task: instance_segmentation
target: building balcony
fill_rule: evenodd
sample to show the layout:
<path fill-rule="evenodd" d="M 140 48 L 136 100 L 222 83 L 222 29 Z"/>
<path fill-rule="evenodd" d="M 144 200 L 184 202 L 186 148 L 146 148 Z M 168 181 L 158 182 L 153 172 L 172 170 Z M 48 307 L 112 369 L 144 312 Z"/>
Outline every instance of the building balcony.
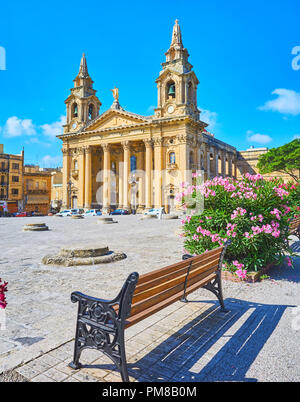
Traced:
<path fill-rule="evenodd" d="M 8 168 L 4 168 L 0 167 L 0 172 L 7 173 L 9 172 L 9 169 Z"/>
<path fill-rule="evenodd" d="M 47 194 L 48 192 L 48 190 L 46 189 L 27 189 L 27 194 Z"/>
<path fill-rule="evenodd" d="M 0 187 L 6 187 L 8 184 L 8 182 L 0 182 Z"/>

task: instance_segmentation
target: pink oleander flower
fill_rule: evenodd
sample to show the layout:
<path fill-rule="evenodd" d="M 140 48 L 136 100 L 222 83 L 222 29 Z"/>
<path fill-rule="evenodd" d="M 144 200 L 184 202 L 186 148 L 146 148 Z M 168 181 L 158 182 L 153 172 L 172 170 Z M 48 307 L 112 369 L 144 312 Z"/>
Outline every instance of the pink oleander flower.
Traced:
<path fill-rule="evenodd" d="M 199 241 L 199 236 L 195 234 L 193 236 L 193 240 L 198 241 Z"/>
<path fill-rule="evenodd" d="M 211 235 L 211 238 L 212 242 L 216 242 L 220 240 L 220 238 L 218 234 L 215 234 Z"/>
<path fill-rule="evenodd" d="M 278 238 L 280 235 L 280 231 L 278 230 L 276 230 L 272 232 L 272 236 L 276 238 Z"/>
<path fill-rule="evenodd" d="M 237 274 L 239 278 L 244 279 L 246 279 L 247 275 L 247 270 L 239 269 L 236 271 L 236 275 Z"/>
<path fill-rule="evenodd" d="M 203 227 L 199 226 L 196 228 L 196 232 L 200 233 L 202 229 L 202 228 Z"/>
<path fill-rule="evenodd" d="M 5 309 L 7 305 L 7 304 L 5 296 L 5 292 L 7 292 L 7 286 L 8 282 L 2 282 L 1 277 L 0 279 L 0 309 Z"/>
<path fill-rule="evenodd" d="M 291 267 L 293 265 L 292 262 L 291 258 L 289 257 L 287 257 L 286 260 L 288 266 Z"/>

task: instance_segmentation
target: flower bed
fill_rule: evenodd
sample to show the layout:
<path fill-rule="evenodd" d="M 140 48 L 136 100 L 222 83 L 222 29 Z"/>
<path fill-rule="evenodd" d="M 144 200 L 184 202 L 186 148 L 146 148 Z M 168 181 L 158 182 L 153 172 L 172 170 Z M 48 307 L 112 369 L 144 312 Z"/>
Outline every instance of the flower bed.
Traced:
<path fill-rule="evenodd" d="M 279 179 L 266 180 L 260 175 L 253 175 L 247 174 L 240 180 L 218 177 L 199 185 L 196 180 L 192 185 L 183 184 L 183 191 L 176 196 L 177 200 L 181 200 L 182 206 L 186 209 L 187 215 L 182 221 L 184 231 L 182 235 L 185 239 L 184 245 L 186 252 L 196 255 L 220 246 L 231 238 L 231 243 L 227 250 L 223 266 L 223 271 L 233 274 L 237 279 L 248 280 L 250 276 L 258 277 L 257 273 L 272 263 L 279 264 L 287 260 L 288 264 L 292 266 L 292 261 L 286 254 L 293 255 L 287 244 L 288 226 L 289 222 L 299 211 L 300 188 L 299 184 L 285 184 Z M 193 209 L 194 205 L 202 196 L 204 200 L 204 209 L 200 212 Z M 224 277 L 233 276 L 224 273 Z"/>
<path fill-rule="evenodd" d="M 271 263 L 256 272 L 248 272 L 244 275 L 240 276 L 235 272 L 232 272 L 227 270 L 223 270 L 222 273 L 222 279 L 227 280 L 234 282 L 248 282 L 253 283 L 259 281 L 263 275 L 266 275 L 269 271 L 275 264 Z"/>

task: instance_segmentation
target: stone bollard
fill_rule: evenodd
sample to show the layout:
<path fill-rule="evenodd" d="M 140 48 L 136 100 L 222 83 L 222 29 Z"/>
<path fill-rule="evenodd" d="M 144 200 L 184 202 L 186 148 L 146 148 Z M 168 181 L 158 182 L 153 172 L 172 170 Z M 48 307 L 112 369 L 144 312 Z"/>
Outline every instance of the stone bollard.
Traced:
<path fill-rule="evenodd" d="M 58 255 L 48 255 L 43 257 L 42 262 L 43 264 L 48 265 L 72 266 L 87 265 L 94 265 L 113 262 L 126 258 L 126 255 L 122 252 L 114 252 L 109 250 L 109 247 L 100 245 L 89 245 L 85 246 L 80 245 L 80 246 L 62 247 Z"/>
<path fill-rule="evenodd" d="M 45 225 L 45 223 L 33 223 L 31 224 L 27 224 L 23 227 L 23 231 L 45 231 L 49 230 L 48 226 Z"/>
<path fill-rule="evenodd" d="M 71 218 L 74 219 L 84 219 L 84 216 L 79 214 L 75 214 L 77 215 L 71 215 Z"/>
<path fill-rule="evenodd" d="M 97 223 L 106 224 L 118 223 L 118 222 L 113 220 L 113 218 L 107 217 L 100 217 L 102 218 L 98 218 Z"/>

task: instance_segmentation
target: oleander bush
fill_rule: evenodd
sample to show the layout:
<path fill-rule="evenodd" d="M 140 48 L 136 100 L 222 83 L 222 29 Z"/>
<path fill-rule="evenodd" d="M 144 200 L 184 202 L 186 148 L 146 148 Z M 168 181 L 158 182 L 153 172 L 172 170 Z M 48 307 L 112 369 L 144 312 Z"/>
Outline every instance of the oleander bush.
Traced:
<path fill-rule="evenodd" d="M 261 174 L 253 175 L 247 174 L 240 180 L 229 178 L 216 177 L 201 184 L 197 184 L 197 178 L 194 174 L 194 182 L 191 186 L 183 183 L 181 192 L 176 195 L 176 199 L 181 201 L 183 208 L 187 210 L 187 215 L 182 221 L 183 226 L 184 246 L 186 251 L 191 254 L 196 255 L 223 245 L 230 238 L 232 243 L 228 246 L 223 265 L 223 269 L 233 272 L 241 278 L 245 278 L 248 271 L 257 271 L 271 263 L 281 263 L 285 261 L 292 266 L 291 251 L 288 245 L 287 238 L 289 221 L 299 212 L 300 188 L 299 183 L 291 183 L 285 184 L 279 179 L 273 179 L 265 180 Z M 201 212 L 189 208 L 200 197 L 204 197 L 204 207 Z"/>

